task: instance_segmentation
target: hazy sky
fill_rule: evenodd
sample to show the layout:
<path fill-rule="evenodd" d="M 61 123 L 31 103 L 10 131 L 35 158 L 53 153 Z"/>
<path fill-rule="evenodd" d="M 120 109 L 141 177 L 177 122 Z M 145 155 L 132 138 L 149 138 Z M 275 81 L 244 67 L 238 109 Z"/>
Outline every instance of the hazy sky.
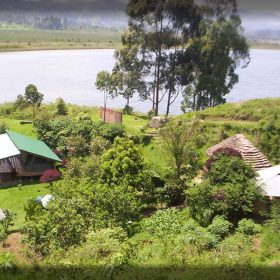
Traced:
<path fill-rule="evenodd" d="M 92 10 L 105 11 L 103 10 L 111 11 L 115 10 L 124 11 L 125 7 L 125 0 L 0 0 L 0 8 L 3 10 L 39 10 L 43 11 L 48 10 L 70 10 L 74 11 L 83 10 Z"/>
<path fill-rule="evenodd" d="M 86 8 L 99 9 L 105 9 L 110 10 L 115 9 L 124 10 L 126 0 L 0 0 L 0 7 L 3 9 L 32 9 L 30 8 L 39 9 L 47 9 L 57 7 L 68 9 L 82 9 Z M 248 12 L 263 11 L 280 11 L 280 0 L 238 0 L 240 10 L 244 10 Z"/>
<path fill-rule="evenodd" d="M 119 12 L 124 14 L 126 0 L 0 0 L 0 10 L 23 10 L 28 11 L 37 10 L 44 11 L 53 10 L 60 11 L 64 10 L 71 11 L 92 11 L 100 13 L 103 12 Z M 243 25 L 247 31 L 263 29 L 267 29 L 280 30 L 280 0 L 238 0 L 239 10 L 243 21 Z"/>

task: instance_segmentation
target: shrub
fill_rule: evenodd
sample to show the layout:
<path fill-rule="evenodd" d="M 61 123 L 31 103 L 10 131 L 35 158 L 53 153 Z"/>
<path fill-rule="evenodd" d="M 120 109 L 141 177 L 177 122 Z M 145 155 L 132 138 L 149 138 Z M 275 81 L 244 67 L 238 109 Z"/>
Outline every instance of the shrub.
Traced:
<path fill-rule="evenodd" d="M 107 228 L 105 229 L 100 229 L 90 233 L 87 236 L 87 240 L 79 246 L 71 247 L 68 252 L 57 252 L 48 258 L 53 263 L 57 263 L 61 265 L 75 264 L 75 266 L 86 268 L 87 267 L 89 269 L 83 269 L 83 276 L 89 279 L 112 279 L 111 275 L 120 267 L 127 264 L 130 258 L 131 252 L 131 248 L 128 243 L 126 233 L 120 228 Z M 79 269 L 76 277 L 81 278 L 81 270 Z M 99 266 L 97 270 L 93 269 L 96 265 Z M 74 277 L 72 275 L 69 279 Z"/>
<path fill-rule="evenodd" d="M 51 183 L 55 181 L 59 180 L 60 176 L 61 178 L 61 173 L 58 171 L 54 169 L 49 169 L 44 172 L 40 178 L 40 182 L 43 183 Z"/>
<path fill-rule="evenodd" d="M 98 188 L 96 190 L 99 196 L 102 210 L 107 212 L 108 221 L 115 226 L 127 227 L 129 221 L 136 219 L 139 215 L 141 205 L 154 198 L 153 187 L 149 168 L 143 157 L 141 151 L 134 145 L 133 141 L 125 139 L 117 138 L 114 143 L 108 151 L 104 153 L 101 159 L 99 182 Z"/>
<path fill-rule="evenodd" d="M 252 167 L 246 163 L 240 158 L 236 156 L 230 156 L 222 154 L 218 154 L 220 155 L 215 156 L 215 160 L 211 166 L 209 171 L 205 177 L 209 179 L 210 183 L 213 185 L 231 183 L 245 183 L 249 180 L 255 178 L 256 174 Z"/>
<path fill-rule="evenodd" d="M 0 241 L 4 242 L 3 243 L 4 246 L 7 239 L 9 231 L 9 228 L 14 225 L 14 222 L 15 214 L 11 211 L 7 209 L 6 208 L 3 212 L 5 216 L 4 218 L 0 220 Z"/>
<path fill-rule="evenodd" d="M 213 155 L 207 160 L 206 165 L 207 169 L 210 170 L 214 162 L 218 159 L 223 155 L 223 156 L 232 157 L 237 157 L 242 158 L 241 155 L 241 153 L 237 150 L 233 148 L 229 147 L 222 147 L 218 149 L 213 153 Z"/>
<path fill-rule="evenodd" d="M 141 232 L 146 232 L 153 235 L 157 235 L 159 236 L 169 234 L 177 234 L 181 232 L 182 227 L 185 222 L 189 217 L 187 212 L 186 211 L 182 211 L 175 208 L 172 208 L 164 210 L 160 210 L 153 214 L 151 217 L 143 219 L 140 223 L 140 227 L 139 228 Z"/>
<path fill-rule="evenodd" d="M 106 139 L 112 143 L 113 143 L 115 138 L 120 137 L 124 137 L 125 135 L 125 131 L 124 127 L 120 124 L 112 124 L 104 123 L 102 127 L 100 133 L 101 131 L 101 136 Z"/>
<path fill-rule="evenodd" d="M 94 183 L 97 182 L 99 174 L 99 170 L 101 162 L 100 161 L 100 157 L 92 155 L 91 157 L 83 158 L 71 158 L 71 159 L 67 164 L 67 166 L 63 174 L 64 179 L 65 178 L 72 178 L 70 179 L 74 181 L 78 181 L 81 179 L 86 179 Z"/>
<path fill-rule="evenodd" d="M 89 150 L 87 142 L 81 135 L 71 135 L 73 136 L 68 137 L 66 141 L 66 147 L 68 154 L 68 156 L 73 157 L 83 157 L 87 155 L 88 155 Z"/>
<path fill-rule="evenodd" d="M 83 139 L 86 144 L 89 144 L 92 138 L 93 127 L 93 123 L 89 115 L 85 114 L 80 114 L 77 118 L 73 119 L 67 117 L 63 117 L 52 119 L 52 117 L 43 115 L 36 118 L 34 122 L 34 126 L 39 139 L 44 141 L 49 146 L 53 149 L 58 149 L 63 153 L 67 154 L 67 142 L 71 136 L 78 136 Z"/>
<path fill-rule="evenodd" d="M 66 115 L 68 114 L 68 110 L 67 106 L 65 102 L 62 98 L 58 98 L 56 101 L 56 115 Z"/>
<path fill-rule="evenodd" d="M 239 233 L 234 233 L 236 234 L 231 235 L 223 240 L 217 247 L 217 251 L 215 252 L 213 257 L 220 259 L 219 263 L 223 263 L 227 266 L 232 267 L 237 266 L 238 268 L 241 263 L 243 267 L 249 265 L 251 265 L 253 261 L 252 259 L 253 255 L 252 246 L 252 239 L 244 235 Z M 246 276 L 242 275 L 241 279 L 247 279 Z M 223 278 L 227 280 L 227 277 Z M 234 279 L 238 279 L 235 276 Z"/>
<path fill-rule="evenodd" d="M 13 256 L 9 253 L 0 253 L 0 273 L 1 271 L 1 270 L 10 269 L 14 267 L 15 265 L 15 261 Z"/>
<path fill-rule="evenodd" d="M 197 223 L 193 220 L 191 219 L 183 226 L 182 231 L 185 237 L 184 239 L 189 243 L 195 245 L 198 249 L 202 250 L 215 248 L 218 243 L 218 239 L 215 235 L 210 233 L 207 229 L 202 227 Z"/>
<path fill-rule="evenodd" d="M 163 142 L 163 147 L 169 163 L 169 170 L 164 179 L 166 183 L 165 188 L 163 191 L 168 205 L 172 206 L 181 204 L 185 199 L 185 193 L 184 191 L 187 187 L 188 181 L 195 177 L 199 168 L 199 156 L 196 149 L 196 138 L 199 133 L 199 123 L 195 121 L 193 122 L 169 122 L 161 131 L 161 135 Z"/>
<path fill-rule="evenodd" d="M 241 219 L 247 216 L 255 210 L 254 204 L 257 199 L 261 199 L 262 195 L 260 189 L 256 184 L 254 177 L 255 177 L 255 173 L 252 167 L 243 162 L 240 158 L 221 155 L 213 164 L 209 172 L 205 175 L 202 183 L 192 186 L 186 191 L 187 197 L 187 202 L 190 207 L 192 217 L 198 221 L 201 225 L 209 225 L 210 223 L 216 215 L 223 215 L 231 222 L 236 223 Z"/>
<path fill-rule="evenodd" d="M 7 124 L 3 121 L 1 121 L 0 124 L 0 134 L 2 134 L 6 133 L 6 132 L 9 128 Z"/>
<path fill-rule="evenodd" d="M 239 221 L 238 224 L 237 232 L 241 233 L 247 236 L 255 235 L 261 232 L 261 226 L 255 223 L 253 220 L 249 219 L 243 219 Z"/>
<path fill-rule="evenodd" d="M 147 115 L 150 119 L 151 118 L 155 115 L 155 111 L 156 110 L 152 109 L 148 111 Z"/>
<path fill-rule="evenodd" d="M 134 108 L 128 105 L 127 104 L 123 110 L 123 113 L 127 115 L 132 115 L 134 109 L 132 109 Z"/>
<path fill-rule="evenodd" d="M 27 235 L 27 240 L 34 249 L 44 255 L 47 255 L 57 249 L 66 250 L 73 246 L 80 244 L 85 240 L 89 227 L 93 225 L 97 221 L 92 217 L 97 218 L 92 201 L 92 193 L 91 191 L 92 185 L 81 181 L 79 183 L 69 180 L 64 180 L 56 183 L 52 190 L 55 200 L 48 204 L 48 208 L 44 209 L 41 204 L 38 203 L 33 200 L 29 200 L 25 207 L 26 214 L 24 231 Z"/>
<path fill-rule="evenodd" d="M 151 176 L 148 164 L 145 161 L 142 153 L 136 145 L 130 140 L 125 139 L 117 138 L 114 143 L 111 147 L 102 157 L 102 163 L 100 167 L 101 173 L 100 179 L 100 183 L 103 184 L 108 185 L 108 187 L 121 185 L 126 186 L 131 186 L 139 192 L 145 193 L 151 191 Z"/>
<path fill-rule="evenodd" d="M 261 245 L 261 249 L 260 253 L 262 259 L 271 258 L 279 256 L 280 252 L 280 202 L 276 200 L 272 202 L 271 211 L 271 215 L 270 219 L 265 226 L 264 229 L 263 237 Z"/>
<path fill-rule="evenodd" d="M 95 136 L 92 140 L 90 144 L 90 153 L 96 156 L 100 156 L 108 149 L 110 145 L 109 141 L 105 139 L 100 136 Z"/>
<path fill-rule="evenodd" d="M 88 240 L 98 253 L 98 257 L 102 257 L 107 256 L 119 250 L 119 246 L 128 239 L 126 232 L 121 228 L 116 227 L 114 228 L 109 228 L 97 230 L 96 232 L 93 232 L 88 235 Z"/>
<path fill-rule="evenodd" d="M 207 229 L 211 234 L 215 235 L 218 239 L 222 239 L 227 236 L 232 226 L 232 224 L 223 217 L 221 216 L 216 216 L 213 220 L 211 225 L 208 226 Z"/>

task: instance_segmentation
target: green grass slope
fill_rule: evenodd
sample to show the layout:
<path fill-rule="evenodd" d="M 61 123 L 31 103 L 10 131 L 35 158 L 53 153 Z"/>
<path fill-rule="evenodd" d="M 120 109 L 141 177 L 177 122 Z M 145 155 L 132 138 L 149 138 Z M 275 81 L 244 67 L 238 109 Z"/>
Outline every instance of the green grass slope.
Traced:
<path fill-rule="evenodd" d="M 280 159 L 279 155 L 280 143 L 280 118 L 280 98 L 272 99 L 252 100 L 235 104 L 230 103 L 207 109 L 203 111 L 184 114 L 176 118 L 184 119 L 196 118 L 201 121 L 202 129 L 198 139 L 197 145 L 204 162 L 207 159 L 206 150 L 220 141 L 237 133 L 243 133 L 258 147 L 262 150 L 272 163 L 278 163 Z M 146 142 L 142 138 L 152 130 L 147 127 L 148 122 L 148 117 L 142 114 L 123 115 L 123 123 L 128 135 L 136 135 L 142 139 L 140 146 L 146 159 L 156 172 L 164 174 L 167 163 L 167 157 L 164 152 L 161 139 L 157 137 Z M 31 184 L 24 186 L 20 191 L 17 186 L 10 188 L 0 189 L 0 208 L 7 208 L 16 212 L 18 216 L 16 222 L 15 228 L 20 228 L 24 220 L 24 205 L 26 200 L 48 192 L 46 186 L 42 185 Z M 7 114 L 8 110 L 1 110 L 1 108 L 9 108 L 8 104 L 0 105 L 0 123 L 3 121 L 8 125 L 9 129 L 22 134 L 36 138 L 36 134 L 33 128 L 32 124 L 20 124 L 20 120 L 15 119 L 14 116 Z M 83 106 L 69 105 L 69 115 L 75 117 L 79 112 L 88 113 L 94 121 L 98 121 L 99 117 L 99 110 L 96 108 Z M 51 104 L 43 106 L 45 110 L 54 111 L 55 107 Z"/>
<path fill-rule="evenodd" d="M 267 98 L 265 99 L 261 99 L 251 100 L 239 103 L 229 103 L 206 109 L 202 111 L 189 113 L 180 116 L 181 119 L 188 119 L 195 118 L 200 120 L 203 128 L 202 132 L 199 138 L 201 150 L 204 156 L 206 156 L 206 149 L 237 133 L 242 133 L 267 156 L 272 163 L 276 164 L 280 162 L 280 98 Z"/>
<path fill-rule="evenodd" d="M 21 187 L 19 186 L 8 187 L 4 188 L 0 188 L 0 208 L 12 210 L 16 215 L 15 223 L 12 229 L 15 230 L 19 230 L 23 226 L 24 220 L 25 215 L 24 206 L 27 200 L 36 198 L 36 197 L 44 195 L 49 193 L 48 189 L 46 184 L 40 184 L 34 183 L 28 182 L 30 183 L 24 183 Z"/>

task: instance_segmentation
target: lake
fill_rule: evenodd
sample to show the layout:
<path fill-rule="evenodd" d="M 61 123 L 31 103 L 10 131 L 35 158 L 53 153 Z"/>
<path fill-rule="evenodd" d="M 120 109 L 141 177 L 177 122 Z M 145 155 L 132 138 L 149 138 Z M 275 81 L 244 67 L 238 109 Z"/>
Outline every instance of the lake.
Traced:
<path fill-rule="evenodd" d="M 0 103 L 15 100 L 18 94 L 23 94 L 26 85 L 34 83 L 45 96 L 45 102 L 53 102 L 57 97 L 61 97 L 67 102 L 83 105 L 98 106 L 103 106 L 103 96 L 94 86 L 96 75 L 100 70 L 111 70 L 114 63 L 113 50 L 62 50 L 57 51 L 46 51 L 14 52 L 0 53 Z M 228 102 L 238 102 L 249 99 L 271 97 L 280 97 L 280 51 L 274 50 L 251 50 L 251 62 L 247 68 L 239 70 L 240 80 L 228 97 Z M 142 102 L 134 97 L 130 104 L 138 111 L 147 112 L 151 107 L 151 102 Z M 108 102 L 108 107 L 119 108 L 124 106 L 125 102 L 122 98 L 117 98 Z M 180 98 L 173 105 L 171 109 L 172 114 L 180 114 Z M 164 112 L 163 107 L 161 112 Z"/>

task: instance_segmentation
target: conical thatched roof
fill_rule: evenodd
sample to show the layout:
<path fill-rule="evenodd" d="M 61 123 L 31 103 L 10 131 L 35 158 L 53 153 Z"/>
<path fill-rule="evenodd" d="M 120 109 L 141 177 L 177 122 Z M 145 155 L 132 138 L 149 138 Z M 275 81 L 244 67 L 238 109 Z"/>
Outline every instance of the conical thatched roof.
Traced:
<path fill-rule="evenodd" d="M 218 144 L 208 149 L 207 154 L 211 157 L 217 151 L 224 148 L 230 148 L 235 150 L 239 152 L 241 155 L 244 161 L 250 164 L 254 167 L 255 170 L 260 170 L 266 168 L 271 167 L 271 165 L 267 158 L 242 134 L 237 134 L 233 136 L 224 140 Z"/>

